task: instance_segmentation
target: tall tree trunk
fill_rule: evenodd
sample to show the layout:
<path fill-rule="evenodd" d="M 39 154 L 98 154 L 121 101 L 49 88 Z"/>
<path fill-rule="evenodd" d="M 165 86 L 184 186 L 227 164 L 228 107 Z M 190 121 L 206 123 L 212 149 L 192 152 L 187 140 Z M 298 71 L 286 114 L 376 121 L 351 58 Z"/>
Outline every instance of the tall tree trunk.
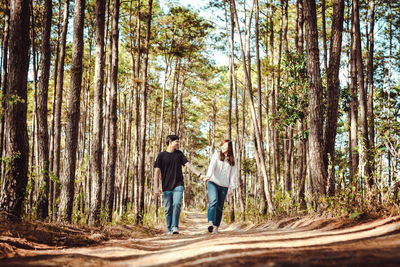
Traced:
<path fill-rule="evenodd" d="M 136 182 L 136 212 L 135 217 L 136 223 L 140 223 L 142 219 L 142 212 L 140 203 L 141 199 L 141 192 L 144 192 L 143 186 L 139 177 L 139 161 L 140 131 L 140 84 L 138 81 L 135 85 L 135 130 L 134 147 L 137 149 L 134 149 L 134 160 L 133 158 L 134 166 L 133 175 Z M 134 74 L 135 77 L 139 82 L 140 70 L 141 53 L 140 48 L 141 39 L 140 32 L 140 14 L 141 10 L 140 1 L 137 1 L 137 5 L 136 28 L 136 56 Z"/>
<path fill-rule="evenodd" d="M 53 88 L 52 111 L 51 123 L 49 137 L 49 173 L 53 172 L 54 159 L 55 129 L 55 123 L 56 105 L 57 95 L 58 73 L 58 67 L 60 51 L 60 44 L 61 36 L 62 28 L 61 30 L 62 8 L 62 0 L 58 0 L 58 8 L 57 31 L 57 35 L 55 53 L 56 53 L 54 61 L 54 70 L 53 75 L 54 79 Z M 49 200 L 50 212 L 53 217 L 55 214 L 54 205 L 55 201 L 54 196 L 55 187 L 57 186 L 55 180 L 50 180 Z"/>
<path fill-rule="evenodd" d="M 65 2 L 63 14 L 63 25 L 60 50 L 59 60 L 57 72 L 59 77 L 59 81 L 57 85 L 57 93 L 55 118 L 54 149 L 54 159 L 52 172 L 57 179 L 60 179 L 60 173 L 61 143 L 61 116 L 63 97 L 64 75 L 64 67 L 66 47 L 66 42 L 68 29 L 69 7 L 69 0 L 66 0 Z M 53 192 L 53 199 L 56 200 L 60 193 L 60 186 L 55 182 L 55 188 Z M 55 210 L 56 201 L 55 203 L 54 201 L 52 210 Z M 55 212 L 53 215 L 56 216 Z"/>
<path fill-rule="evenodd" d="M 38 208 L 37 213 L 39 218 L 43 220 L 48 217 L 49 199 L 49 186 L 50 182 L 49 175 L 49 143 L 48 128 L 47 111 L 48 93 L 50 70 L 50 60 L 51 56 L 50 41 L 51 30 L 52 10 L 52 0 L 46 0 L 44 3 L 44 15 L 41 46 L 41 58 L 39 70 L 38 106 L 38 144 L 39 168 L 41 175 L 40 179 L 42 181 L 39 191 Z"/>
<path fill-rule="evenodd" d="M 148 65 L 150 42 L 151 29 L 152 11 L 152 0 L 149 0 L 149 10 L 147 16 L 147 27 L 145 43 L 145 56 L 144 60 L 143 81 L 144 79 L 143 88 L 143 94 L 141 110 L 141 116 L 142 114 L 141 122 L 140 131 L 141 129 L 140 138 L 141 136 L 140 148 L 139 173 L 139 179 L 142 186 L 139 205 L 140 215 L 139 213 L 141 219 L 140 222 L 143 222 L 144 208 L 145 200 L 144 202 L 145 176 L 146 142 L 146 134 L 147 112 L 147 105 L 148 83 Z"/>
<path fill-rule="evenodd" d="M 235 5 L 235 0 L 231 0 L 232 6 L 232 10 L 235 18 L 237 33 L 239 37 L 239 41 L 242 58 L 243 67 L 245 76 L 246 84 L 246 89 L 249 95 L 252 127 L 253 127 L 256 136 L 256 140 L 259 148 L 263 146 L 263 142 L 260 135 L 261 130 L 258 128 L 257 118 L 254 105 L 253 93 L 251 87 L 249 76 L 247 69 L 241 34 L 239 26 L 239 22 Z M 267 192 L 268 211 L 271 213 L 274 213 L 274 207 L 272 201 L 270 181 L 265 184 L 265 192 Z M 260 159 L 261 169 L 263 176 L 266 177 L 267 175 L 264 156 L 261 149 L 257 149 L 257 155 Z"/>
<path fill-rule="evenodd" d="M 328 69 L 328 52 L 327 45 L 326 26 L 326 1 L 324 0 L 321 1 L 322 11 L 322 33 L 323 40 L 324 62 L 324 72 L 326 73 Z M 333 26 L 333 23 L 332 24 Z"/>
<path fill-rule="evenodd" d="M 32 188 L 30 192 L 31 196 L 30 200 L 30 208 L 33 208 L 33 204 L 36 204 L 37 197 L 38 179 L 35 178 L 38 176 L 37 168 L 38 164 L 38 153 L 37 140 L 38 136 L 37 131 L 38 126 L 37 119 L 37 106 L 38 98 L 37 100 L 38 80 L 38 68 L 37 59 L 36 38 L 36 32 L 33 30 L 36 26 L 35 21 L 33 0 L 30 1 L 31 21 L 31 36 L 32 58 L 33 79 L 34 99 L 33 107 L 32 124 L 32 140 L 31 149 L 30 168 L 29 172 L 31 175 Z"/>
<path fill-rule="evenodd" d="M 298 182 L 298 192 L 299 208 L 302 210 L 306 209 L 305 195 L 306 161 L 306 146 L 307 140 L 304 136 L 305 126 L 306 121 L 303 119 L 298 122 L 298 133 L 300 133 L 300 136 L 298 144 L 298 162 L 297 166 L 298 166 L 297 172 Z M 296 48 L 299 53 L 304 54 L 304 40 L 303 33 L 304 23 L 303 4 L 303 0 L 297 0 L 296 4 L 297 10 L 296 33 L 295 38 Z"/>
<path fill-rule="evenodd" d="M 228 137 L 231 141 L 232 139 L 232 100 L 233 96 L 234 80 L 233 74 L 234 60 L 234 19 L 231 12 L 231 4 L 230 7 L 230 33 L 231 34 L 227 34 L 228 40 L 227 41 L 229 45 L 229 56 L 230 60 L 229 69 L 229 78 L 230 82 L 229 93 L 228 114 Z M 227 32 L 228 33 L 228 24 L 227 26 Z M 226 2 L 224 0 L 224 7 Z"/>
<path fill-rule="evenodd" d="M 335 191 L 335 148 L 335 142 L 337 129 L 339 102 L 339 95 L 340 83 L 339 76 L 343 29 L 344 11 L 344 0 L 333 0 L 332 29 L 329 65 L 327 73 L 327 117 L 324 135 L 325 148 L 324 159 L 325 168 L 327 169 L 328 178 L 329 194 L 333 195 Z M 331 168 L 327 168 L 330 164 Z"/>
<path fill-rule="evenodd" d="M 60 199 L 59 221 L 64 221 L 71 222 L 74 196 L 75 175 L 76 163 L 76 157 L 78 137 L 80 110 L 80 99 L 82 84 L 82 77 L 83 71 L 82 67 L 83 51 L 83 36 L 84 20 L 85 0 L 76 0 L 74 10 L 74 31 L 73 38 L 72 57 L 70 91 L 68 102 L 68 111 L 65 133 L 64 173 L 62 179 L 62 187 Z"/>
<path fill-rule="evenodd" d="M 357 79 L 360 95 L 360 120 L 363 139 L 362 138 L 363 156 L 363 160 L 362 164 L 365 165 L 365 176 L 367 177 L 367 181 L 369 181 L 371 176 L 369 163 L 367 155 L 370 153 L 369 148 L 368 124 L 367 119 L 367 93 L 365 89 L 364 82 L 364 65 L 362 60 L 361 39 L 360 25 L 359 12 L 359 7 L 358 0 L 353 0 L 353 17 L 353 33 L 355 36 L 354 40 L 355 42 L 355 53 L 357 68 Z"/>
<path fill-rule="evenodd" d="M 375 165 L 374 163 L 375 159 L 373 153 L 375 146 L 375 141 L 374 106 L 373 102 L 374 92 L 374 74 L 373 76 L 374 71 L 373 67 L 374 49 L 374 40 L 375 6 L 375 0 L 369 0 L 370 15 L 369 22 L 370 26 L 368 39 L 369 37 L 368 60 L 367 68 L 368 82 L 368 117 L 369 125 L 368 123 L 369 129 L 369 146 L 371 153 L 368 153 L 371 171 L 375 170 Z M 368 184 L 371 188 L 374 184 L 373 174 L 369 177 Z"/>
<path fill-rule="evenodd" d="M 258 105 L 259 129 L 263 129 L 262 116 L 262 88 L 261 90 L 262 79 L 260 55 L 259 34 L 259 12 L 260 14 L 259 5 L 259 1 L 257 0 L 255 2 L 256 11 L 255 12 L 255 32 L 256 52 L 256 56 L 257 76 L 258 98 Z M 263 215 L 265 215 L 267 211 L 265 189 L 264 191 L 266 181 L 264 178 L 260 180 L 261 200 L 261 204 L 260 208 Z M 268 172 L 266 178 L 270 181 L 269 171 Z M 263 139 L 262 130 L 261 132 L 261 139 Z M 265 150 L 262 146 L 260 149 Z M 269 165 L 268 168 L 269 169 Z"/>
<path fill-rule="evenodd" d="M 393 38 L 393 28 L 392 30 L 393 24 L 392 3 L 392 1 L 389 1 L 388 5 L 389 11 L 388 17 L 389 23 L 389 47 L 388 68 L 387 73 L 385 73 L 387 86 L 387 90 L 386 109 L 387 114 L 386 117 L 386 122 L 389 126 L 390 122 L 391 116 L 391 82 L 392 60 Z M 393 179 L 392 164 L 392 154 L 390 150 L 388 148 L 387 152 L 388 170 L 388 184 L 390 187 Z"/>
<path fill-rule="evenodd" d="M 359 155 L 357 150 L 358 144 L 358 102 L 357 73 L 357 61 L 356 57 L 357 55 L 356 48 L 357 50 L 355 38 L 354 12 L 352 12 L 351 15 L 351 69 L 351 90 L 350 94 L 351 98 L 350 109 L 350 117 L 349 115 L 350 123 L 350 133 L 349 137 L 350 141 L 349 147 L 350 159 L 350 176 L 351 180 L 355 179 L 357 174 L 359 162 Z M 358 185 L 358 181 L 356 184 Z"/>
<path fill-rule="evenodd" d="M 26 117 L 27 119 L 27 81 L 29 61 L 29 44 L 30 46 L 29 33 L 30 16 L 29 9 L 29 0 L 14 0 L 10 8 L 9 70 L 7 80 L 7 85 L 6 98 L 11 99 L 18 99 L 14 103 L 6 102 L 5 131 L 6 141 L 5 148 L 5 156 L 11 160 L 6 165 L 5 177 L 0 198 L 0 210 L 8 212 L 17 220 L 21 219 L 24 198 L 27 183 L 28 161 L 28 139 Z"/>
<path fill-rule="evenodd" d="M 1 86 L 0 88 L 2 97 L 5 96 L 7 91 L 8 64 L 8 57 L 9 35 L 9 23 L 10 15 L 9 4 L 8 0 L 5 0 L 4 5 L 5 8 L 4 13 L 4 25 L 2 45 L 3 52 L 2 64 L 2 69 L 1 71 L 2 75 Z M 0 158 L 3 158 L 3 153 L 5 146 L 4 140 L 5 132 L 5 117 L 3 114 L 0 118 Z M 3 174 L 4 168 L 3 162 L 0 162 L 0 180 L 1 184 L 4 184 L 4 178 Z M 6 107 L 6 102 L 1 100 L 1 105 L 4 111 Z"/>
<path fill-rule="evenodd" d="M 95 71 L 94 82 L 95 86 L 94 90 L 93 125 L 93 133 L 92 131 L 93 138 L 91 164 L 93 167 L 93 171 L 91 172 L 92 178 L 91 196 L 92 195 L 89 211 L 88 220 L 88 225 L 97 225 L 100 221 L 99 217 L 101 208 L 101 202 L 102 172 L 102 149 L 103 127 L 103 101 L 104 79 L 105 55 L 104 43 L 105 23 L 105 16 L 106 0 L 96 0 L 96 50 Z"/>
<path fill-rule="evenodd" d="M 119 32 L 118 25 L 119 17 L 120 1 L 116 0 L 113 3 L 112 25 L 111 36 L 112 47 L 111 54 L 112 54 L 110 80 L 110 119 L 110 134 L 109 161 L 107 167 L 109 176 L 107 178 L 106 203 L 105 208 L 108 213 L 107 221 L 111 222 L 113 213 L 114 201 L 115 175 L 115 169 L 117 156 L 116 154 L 117 148 L 116 144 L 117 134 L 117 98 L 118 76 L 118 54 Z"/>
<path fill-rule="evenodd" d="M 315 0 L 305 0 L 304 3 L 305 18 L 306 24 L 306 38 L 307 60 L 307 69 L 309 85 L 309 91 L 310 127 L 309 139 L 310 151 L 310 173 L 314 191 L 317 195 L 317 199 L 325 194 L 326 182 L 326 174 L 323 159 L 323 116 L 322 107 L 323 99 L 322 92 L 323 92 L 319 60 L 318 35 L 317 29 L 316 6 Z"/>
<path fill-rule="evenodd" d="M 275 187 L 277 187 L 280 180 L 280 168 L 279 145 L 279 134 L 275 126 L 276 125 L 276 121 L 275 117 L 276 113 L 276 88 L 275 75 L 275 71 L 273 68 L 272 73 L 272 78 L 271 105 L 271 112 L 273 116 L 272 123 L 273 127 L 272 128 L 272 139 L 273 153 L 274 173 L 274 177 Z M 271 65 L 274 65 L 274 21 L 272 14 L 270 17 L 270 38 L 271 60 Z M 276 9 L 272 2 L 271 5 L 271 14 L 275 13 Z"/>

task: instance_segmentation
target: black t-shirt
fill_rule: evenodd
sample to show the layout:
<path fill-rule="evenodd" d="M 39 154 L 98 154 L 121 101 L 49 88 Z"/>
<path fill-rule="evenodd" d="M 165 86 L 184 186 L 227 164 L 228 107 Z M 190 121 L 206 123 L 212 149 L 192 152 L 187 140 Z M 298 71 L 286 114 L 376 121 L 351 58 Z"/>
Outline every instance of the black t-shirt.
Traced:
<path fill-rule="evenodd" d="M 187 164 L 188 160 L 180 150 L 176 150 L 171 153 L 166 151 L 160 152 L 158 155 L 154 165 L 155 168 L 160 168 L 161 172 L 162 182 L 162 191 L 171 191 L 177 186 L 184 185 L 182 170 L 182 165 Z"/>

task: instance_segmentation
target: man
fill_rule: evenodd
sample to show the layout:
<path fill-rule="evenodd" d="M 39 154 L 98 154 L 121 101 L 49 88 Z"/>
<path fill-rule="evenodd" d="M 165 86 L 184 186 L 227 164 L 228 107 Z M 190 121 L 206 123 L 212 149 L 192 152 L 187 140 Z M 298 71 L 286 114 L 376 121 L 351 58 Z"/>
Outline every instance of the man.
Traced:
<path fill-rule="evenodd" d="M 154 165 L 155 169 L 154 184 L 154 189 L 157 196 L 162 193 L 165 206 L 165 217 L 169 235 L 174 234 L 179 234 L 179 219 L 180 215 L 182 198 L 184 189 L 184 182 L 182 170 L 182 166 L 185 166 L 199 177 L 203 179 L 206 178 L 202 173 L 194 168 L 188 161 L 184 154 L 179 150 L 179 137 L 175 135 L 169 135 L 166 139 L 167 148 L 166 151 L 160 152 L 158 155 Z M 159 186 L 159 178 L 161 172 L 162 186 L 162 190 Z"/>

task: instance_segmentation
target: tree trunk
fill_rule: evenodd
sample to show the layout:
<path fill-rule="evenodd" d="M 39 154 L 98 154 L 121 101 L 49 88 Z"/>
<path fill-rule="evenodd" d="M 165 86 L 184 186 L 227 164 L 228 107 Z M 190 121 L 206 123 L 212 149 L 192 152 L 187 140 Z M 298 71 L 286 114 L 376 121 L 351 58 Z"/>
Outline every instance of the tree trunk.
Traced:
<path fill-rule="evenodd" d="M 50 39 L 51 31 L 52 9 L 52 0 L 46 0 L 44 3 L 44 15 L 41 45 L 41 58 L 39 70 L 38 106 L 38 145 L 39 169 L 41 176 L 39 179 L 42 185 L 39 190 L 38 208 L 37 212 L 38 218 L 43 220 L 48 217 L 49 197 L 49 186 L 50 182 L 49 175 L 49 143 L 48 128 L 47 111 L 48 93 L 50 70 L 50 60 L 51 56 Z"/>
<path fill-rule="evenodd" d="M 30 21 L 29 4 L 29 0 L 14 0 L 10 8 L 9 70 L 7 80 L 7 86 L 6 97 L 9 99 L 17 99 L 12 103 L 6 102 L 5 131 L 6 141 L 5 146 L 5 156 L 10 159 L 5 169 L 5 181 L 2 185 L 2 193 L 0 199 L 0 210 L 10 213 L 17 220 L 21 219 L 24 198 L 27 183 L 28 161 L 28 138 L 26 118 L 27 118 L 27 81 L 29 62 L 29 27 Z"/>
<path fill-rule="evenodd" d="M 241 34 L 239 26 L 239 22 L 236 10 L 235 4 L 235 0 L 231 0 L 232 6 L 232 13 L 234 14 L 235 18 L 237 33 L 239 37 L 239 41 L 242 58 L 243 68 L 245 76 L 246 84 L 246 89 L 249 95 L 251 115 L 252 126 L 256 136 L 256 140 L 259 148 L 263 146 L 263 142 L 260 135 L 261 130 L 259 129 L 254 105 L 253 95 L 250 82 L 249 75 L 246 64 L 245 56 L 242 43 Z M 274 207 L 272 201 L 270 184 L 269 180 L 265 185 L 265 192 L 267 192 L 268 211 L 271 213 L 274 213 Z M 256 151 L 260 160 L 261 168 L 262 173 L 265 180 L 267 175 L 265 165 L 265 160 L 261 148 Z"/>
<path fill-rule="evenodd" d="M 8 66 L 8 57 L 9 35 L 9 23 L 10 15 L 9 4 L 8 0 L 5 0 L 4 4 L 5 8 L 4 13 L 4 25 L 2 45 L 3 51 L 2 56 L 3 54 L 2 63 L 2 69 L 1 71 L 2 75 L 1 86 L 0 88 L 2 96 L 5 96 L 7 92 L 7 88 Z M 1 116 L 0 121 L 0 158 L 3 158 L 3 153 L 5 146 L 5 116 Z M 0 180 L 1 184 L 4 184 L 4 174 L 3 176 L 4 167 L 3 162 L 0 162 Z M 1 101 L 2 110 L 6 109 L 6 101 Z"/>
<path fill-rule="evenodd" d="M 262 116 L 262 91 L 261 89 L 262 79 L 260 55 L 259 34 L 259 12 L 260 14 L 259 5 L 259 1 L 257 0 L 255 2 L 256 7 L 255 18 L 255 32 L 256 52 L 256 56 L 257 76 L 258 98 L 258 105 L 259 129 L 263 129 Z M 261 198 L 261 204 L 260 208 L 263 215 L 265 215 L 267 211 L 266 200 L 266 196 L 264 188 L 265 184 L 268 181 L 264 181 L 264 177 L 260 180 Z M 263 139 L 262 130 L 261 132 L 261 139 Z M 268 174 L 267 179 L 270 180 L 270 176 Z M 260 149 L 264 150 L 263 146 Z M 269 165 L 268 168 L 269 170 Z"/>
<path fill-rule="evenodd" d="M 60 50 L 59 60 L 57 72 L 58 72 L 59 81 L 57 85 L 57 89 L 56 96 L 57 94 L 56 105 L 55 119 L 54 148 L 54 158 L 53 167 L 52 171 L 56 179 L 60 179 L 60 173 L 61 143 L 61 116 L 63 97 L 64 73 L 64 66 L 66 50 L 66 42 L 68 29 L 69 7 L 69 0 L 66 0 L 65 2 L 63 14 L 63 25 Z M 56 200 L 60 193 L 60 187 L 58 183 L 55 183 L 55 187 L 53 193 L 53 199 Z M 56 201 L 55 201 L 52 209 L 55 211 Z M 55 216 L 56 214 L 52 214 Z"/>
<path fill-rule="evenodd" d="M 117 98 L 118 76 L 118 54 L 119 32 L 118 25 L 119 17 L 120 1 L 116 0 L 113 3 L 112 26 L 111 34 L 112 50 L 111 49 L 112 58 L 110 64 L 111 64 L 110 83 L 110 119 L 110 134 L 109 139 L 110 143 L 109 152 L 109 159 L 107 167 L 108 171 L 106 195 L 105 206 L 106 211 L 108 212 L 108 216 L 107 220 L 111 223 L 113 214 L 114 200 L 115 176 L 115 170 L 117 155 L 116 153 L 117 149 L 116 143 L 117 139 Z"/>
<path fill-rule="evenodd" d="M 367 155 L 370 153 L 369 148 L 368 124 L 367 119 L 367 95 L 364 84 L 364 65 L 362 60 L 361 39 L 360 27 L 359 12 L 359 7 L 358 0 L 352 0 L 353 6 L 352 12 L 354 13 L 352 17 L 353 19 L 353 30 L 355 45 L 355 53 L 357 68 L 357 80 L 360 93 L 360 120 L 362 133 L 363 161 L 363 167 L 365 164 L 365 175 L 368 182 L 371 177 L 370 168 L 368 159 Z"/>
<path fill-rule="evenodd" d="M 327 46 L 326 27 L 326 1 L 324 0 L 321 1 L 322 11 L 322 32 L 323 42 L 324 60 L 324 72 L 327 73 L 328 67 L 328 53 Z M 333 26 L 333 23 L 332 24 Z M 328 84 L 329 86 L 329 83 Z"/>
<path fill-rule="evenodd" d="M 337 126 L 339 105 L 339 95 L 340 83 L 339 76 L 343 29 L 344 11 L 344 0 L 334 0 L 333 3 L 332 26 L 332 31 L 330 52 L 329 67 L 327 73 L 327 117 L 324 135 L 325 149 L 324 158 L 324 162 L 329 179 L 328 183 L 329 189 L 329 194 L 333 195 L 335 191 L 335 142 L 337 130 Z M 328 166 L 332 166 L 329 169 Z"/>
<path fill-rule="evenodd" d="M 141 223 L 143 222 L 144 208 L 145 203 L 144 199 L 145 193 L 144 195 L 145 183 L 145 170 L 146 148 L 146 134 L 147 112 L 147 103 L 148 81 L 148 63 L 150 43 L 151 28 L 152 12 L 152 0 L 149 0 L 149 10 L 147 16 L 147 27 L 145 43 L 145 52 L 146 50 L 144 61 L 143 80 L 144 78 L 143 89 L 143 94 L 141 110 L 141 122 L 140 131 L 141 129 L 140 138 L 141 136 L 140 148 L 139 171 L 138 170 L 139 177 L 138 177 L 142 186 L 140 198 L 139 208 L 140 212 L 139 214 Z"/>
<path fill-rule="evenodd" d="M 74 31 L 73 38 L 70 92 L 68 102 L 68 110 L 66 127 L 65 132 L 65 144 L 64 167 L 64 173 L 62 179 L 62 187 L 60 199 L 59 221 L 63 222 L 71 222 L 74 196 L 75 175 L 76 163 L 76 157 L 78 137 L 80 110 L 80 99 L 82 84 L 82 77 L 83 71 L 82 67 L 83 51 L 83 36 L 84 20 L 85 0 L 76 0 L 74 10 Z"/>
<path fill-rule="evenodd" d="M 310 173 L 314 191 L 317 195 L 317 199 L 325 194 L 326 182 L 326 174 L 323 159 L 323 112 L 322 108 L 323 98 L 322 94 L 323 92 L 319 60 L 318 35 L 317 29 L 316 6 L 315 0 L 305 0 L 304 3 L 305 18 L 306 24 L 306 38 L 307 60 L 307 69 L 309 85 L 309 91 L 310 127 L 309 139 L 310 151 Z"/>
<path fill-rule="evenodd" d="M 49 173 L 53 172 L 54 159 L 55 131 L 55 123 L 56 105 L 57 95 L 58 73 L 58 67 L 60 51 L 60 43 L 62 31 L 61 27 L 62 11 L 62 0 L 58 0 L 58 8 L 57 31 L 57 35 L 55 53 L 56 53 L 54 61 L 54 70 L 53 74 L 54 80 L 53 88 L 52 111 L 51 123 L 49 137 Z M 50 180 L 49 199 L 50 212 L 53 217 L 55 214 L 54 205 L 55 201 L 54 196 L 55 187 L 57 186 L 56 182 L 52 179 Z"/>
<path fill-rule="evenodd" d="M 32 67 L 33 71 L 33 78 L 34 100 L 33 106 L 32 125 L 32 140 L 31 149 L 30 168 L 29 172 L 31 175 L 32 188 L 30 191 L 31 196 L 30 199 L 30 210 L 32 210 L 34 204 L 36 206 L 37 197 L 38 179 L 35 178 L 39 175 L 38 174 L 36 166 L 38 166 L 38 153 L 37 140 L 38 136 L 37 131 L 38 126 L 37 119 L 37 106 L 38 98 L 37 100 L 38 80 L 38 72 L 37 55 L 38 53 L 36 47 L 36 32 L 32 30 L 31 31 L 32 61 L 33 65 Z M 36 27 L 34 14 L 33 1 L 31 0 L 30 4 L 31 14 L 31 29 Z"/>
<path fill-rule="evenodd" d="M 375 0 L 370 0 L 369 2 L 370 14 L 370 18 L 369 22 L 370 26 L 369 33 L 369 37 L 368 62 L 367 66 L 368 84 L 368 106 L 369 136 L 369 146 L 371 153 L 368 153 L 371 171 L 375 170 L 375 165 L 374 163 L 375 159 L 372 154 L 375 149 L 375 134 L 374 111 L 374 106 L 373 102 L 374 92 L 374 74 L 373 76 L 374 71 L 373 67 L 374 49 L 374 34 L 375 4 Z M 368 184 L 371 188 L 374 184 L 373 174 L 370 178 L 369 176 Z"/>
<path fill-rule="evenodd" d="M 354 12 L 352 12 L 351 15 L 352 28 L 351 37 L 351 91 L 350 118 L 350 136 L 349 134 L 350 142 L 349 146 L 350 158 L 350 178 L 351 180 L 355 179 L 358 172 L 359 158 L 358 149 L 357 151 L 358 143 L 358 101 L 357 94 L 358 96 L 357 79 L 357 60 L 356 58 L 357 54 L 357 50 L 355 38 Z M 358 185 L 358 181 L 356 184 Z"/>
<path fill-rule="evenodd" d="M 92 131 L 93 138 L 91 164 L 93 168 L 91 173 L 92 179 L 91 195 L 92 195 L 89 211 L 88 220 L 88 225 L 97 225 L 100 221 L 101 199 L 102 175 L 102 149 L 103 127 L 103 101 L 104 79 L 105 55 L 104 43 L 105 23 L 105 16 L 106 0 L 96 0 L 96 53 L 95 68 L 94 85 L 95 83 L 94 92 L 93 123 L 93 133 Z"/>

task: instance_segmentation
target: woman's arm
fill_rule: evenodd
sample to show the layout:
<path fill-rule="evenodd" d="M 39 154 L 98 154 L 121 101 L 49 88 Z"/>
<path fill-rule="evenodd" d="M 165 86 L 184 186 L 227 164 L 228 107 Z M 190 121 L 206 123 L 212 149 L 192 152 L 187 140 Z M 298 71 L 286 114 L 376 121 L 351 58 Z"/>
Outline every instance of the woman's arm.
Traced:
<path fill-rule="evenodd" d="M 218 152 L 215 152 L 212 157 L 209 165 L 207 173 L 207 177 L 211 178 L 212 174 L 213 176 L 214 171 L 218 158 Z"/>
<path fill-rule="evenodd" d="M 232 168 L 231 171 L 229 179 L 230 179 L 230 188 L 232 191 L 235 190 L 236 186 L 237 186 L 238 170 L 236 162 L 235 161 L 235 165 L 230 168 Z"/>

